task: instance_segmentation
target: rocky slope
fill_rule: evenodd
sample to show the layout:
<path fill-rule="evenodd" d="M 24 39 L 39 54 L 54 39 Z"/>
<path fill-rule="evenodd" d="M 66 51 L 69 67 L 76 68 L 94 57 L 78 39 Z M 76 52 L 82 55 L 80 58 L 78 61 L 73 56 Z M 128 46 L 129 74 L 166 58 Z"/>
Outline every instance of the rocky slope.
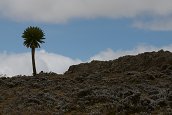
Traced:
<path fill-rule="evenodd" d="M 162 50 L 158 52 L 149 52 L 137 55 L 138 56 L 125 56 L 120 58 L 116 60 L 108 61 L 93 61 L 90 63 L 85 63 L 71 66 L 68 71 L 61 75 L 54 73 L 41 73 L 35 77 L 31 76 L 16 76 L 11 78 L 3 77 L 0 78 L 0 114 L 12 114 L 21 115 L 26 114 L 31 115 L 35 114 L 46 115 L 46 114 L 59 115 L 67 114 L 79 115 L 83 114 L 84 115 L 90 114 L 91 115 L 98 115 L 105 114 L 109 115 L 118 114 L 137 114 L 141 115 L 154 114 L 161 114 L 168 115 L 172 114 L 172 53 L 170 52 Z"/>

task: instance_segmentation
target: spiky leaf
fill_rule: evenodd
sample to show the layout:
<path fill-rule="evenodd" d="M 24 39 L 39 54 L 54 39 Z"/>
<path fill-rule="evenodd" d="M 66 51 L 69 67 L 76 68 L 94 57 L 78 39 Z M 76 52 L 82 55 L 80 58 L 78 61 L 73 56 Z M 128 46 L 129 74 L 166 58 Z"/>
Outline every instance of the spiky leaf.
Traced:
<path fill-rule="evenodd" d="M 43 31 L 38 27 L 34 27 L 30 26 L 31 27 L 26 28 L 26 31 L 25 29 L 22 35 L 22 36 L 24 39 L 24 44 L 23 42 L 24 46 L 26 46 L 28 48 L 40 48 L 40 44 L 41 44 L 45 42 L 42 40 L 46 39 L 43 37 L 45 36 Z"/>

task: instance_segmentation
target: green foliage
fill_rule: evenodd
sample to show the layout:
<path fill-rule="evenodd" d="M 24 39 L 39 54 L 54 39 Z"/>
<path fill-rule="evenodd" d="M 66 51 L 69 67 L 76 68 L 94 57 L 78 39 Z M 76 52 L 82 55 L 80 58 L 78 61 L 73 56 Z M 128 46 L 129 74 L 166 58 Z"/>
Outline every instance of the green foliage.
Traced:
<path fill-rule="evenodd" d="M 42 40 L 46 39 L 44 37 L 45 35 L 43 31 L 38 27 L 33 27 L 31 26 L 27 28 L 26 29 L 22 35 L 22 36 L 24 39 L 24 44 L 23 42 L 24 46 L 26 46 L 28 48 L 40 48 L 40 44 L 45 42 Z"/>

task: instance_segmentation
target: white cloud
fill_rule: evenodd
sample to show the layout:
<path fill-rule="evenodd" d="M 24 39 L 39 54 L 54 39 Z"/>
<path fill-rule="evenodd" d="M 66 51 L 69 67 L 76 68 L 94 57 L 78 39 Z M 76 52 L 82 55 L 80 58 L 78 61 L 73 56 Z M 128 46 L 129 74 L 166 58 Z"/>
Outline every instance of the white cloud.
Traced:
<path fill-rule="evenodd" d="M 0 60 L 2 60 L 4 61 L 0 61 L 0 74 L 7 75 L 7 76 L 22 75 L 31 75 L 32 71 L 31 59 L 31 55 L 29 51 L 28 53 L 15 54 L 1 53 L 0 56 Z M 42 71 L 47 72 L 51 72 L 49 71 L 60 73 L 62 73 L 66 71 L 70 65 L 81 63 L 81 60 L 76 59 L 72 59 L 61 55 L 50 53 L 47 52 L 43 50 L 36 52 L 36 64 L 38 72 Z"/>
<path fill-rule="evenodd" d="M 172 10 L 172 1 L 170 0 L 0 0 L 0 17 L 2 18 L 6 18 L 17 21 L 29 21 L 49 23 L 63 23 L 69 21 L 73 19 L 81 19 L 104 18 L 119 19 L 124 18 L 128 18 L 132 19 L 137 22 L 134 22 L 134 27 L 142 29 L 156 30 L 161 31 L 172 30 L 172 24 L 171 20 Z M 141 21 L 137 21 L 146 17 L 150 17 L 150 19 L 148 20 Z"/>
<path fill-rule="evenodd" d="M 50 22 L 55 23 L 59 23 L 67 21 L 71 19 L 80 18 L 95 18 L 99 17 L 112 18 L 133 18 L 141 15 L 162 16 L 168 16 L 172 14 L 172 1 L 170 0 L 0 0 L 0 15 L 4 17 L 4 16 L 12 19 L 20 21 L 20 20 L 25 21 L 25 20 L 32 21 Z"/>
<path fill-rule="evenodd" d="M 0 61 L 0 76 L 5 74 L 8 76 L 23 75 L 31 75 L 32 71 L 31 59 L 31 55 L 30 52 L 26 53 L 16 54 L 0 53 L 0 60 L 4 60 L 2 61 Z M 71 58 L 60 55 L 59 54 L 49 53 L 43 50 L 36 52 L 36 60 L 37 68 L 38 72 L 42 71 L 46 72 L 50 72 L 50 71 L 58 73 L 64 73 L 69 67 L 69 66 L 77 64 L 82 63 L 84 62 L 79 59 L 71 59 Z M 89 60 L 85 61 L 86 62 L 89 62 L 93 60 L 100 60 L 104 61 L 107 60 L 111 60 L 116 59 L 122 56 L 129 55 L 136 55 L 140 53 L 146 52 L 157 51 L 161 49 L 167 50 L 172 52 L 172 44 L 167 46 L 161 47 L 157 47 L 145 45 L 140 45 L 137 47 L 133 49 L 129 50 L 119 50 L 115 51 L 111 49 L 108 49 L 97 54 L 91 57 L 90 58 Z"/>
<path fill-rule="evenodd" d="M 140 28 L 138 29 L 143 29 L 147 30 L 148 29 L 154 31 L 172 31 L 172 20 L 169 20 L 172 18 L 166 18 L 168 19 L 156 20 L 157 19 L 146 22 L 144 21 L 140 21 L 134 22 L 133 27 Z"/>
<path fill-rule="evenodd" d="M 170 45 L 157 48 L 159 47 L 157 47 L 145 45 L 140 45 L 135 48 L 131 50 L 121 50 L 113 51 L 112 49 L 108 49 L 99 53 L 92 57 L 91 57 L 89 61 L 94 60 L 99 60 L 103 61 L 116 59 L 122 56 L 129 55 L 136 55 L 140 53 L 155 51 L 161 50 L 161 49 L 165 50 L 170 51 L 172 52 L 172 44 Z"/>

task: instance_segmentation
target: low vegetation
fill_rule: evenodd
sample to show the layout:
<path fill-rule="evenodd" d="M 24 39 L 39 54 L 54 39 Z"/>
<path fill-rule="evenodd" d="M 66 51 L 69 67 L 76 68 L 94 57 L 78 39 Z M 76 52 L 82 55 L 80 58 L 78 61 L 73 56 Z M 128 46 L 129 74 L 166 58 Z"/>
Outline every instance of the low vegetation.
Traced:
<path fill-rule="evenodd" d="M 120 57 L 119 59 L 110 61 L 93 61 L 90 63 L 85 63 L 71 66 L 68 71 L 61 75 L 54 73 L 41 73 L 35 76 L 18 76 L 10 78 L 6 77 L 0 77 L 0 114 L 15 114 L 19 115 L 28 114 L 33 115 L 31 114 L 45 115 L 43 114 L 56 115 L 70 114 L 77 115 L 85 114 L 98 115 L 105 114 L 109 115 L 122 114 L 140 114 L 138 115 L 157 114 L 168 115 L 172 114 L 172 53 L 170 52 L 162 50 L 158 52 L 152 52 L 140 54 L 136 56 L 128 56 Z"/>

